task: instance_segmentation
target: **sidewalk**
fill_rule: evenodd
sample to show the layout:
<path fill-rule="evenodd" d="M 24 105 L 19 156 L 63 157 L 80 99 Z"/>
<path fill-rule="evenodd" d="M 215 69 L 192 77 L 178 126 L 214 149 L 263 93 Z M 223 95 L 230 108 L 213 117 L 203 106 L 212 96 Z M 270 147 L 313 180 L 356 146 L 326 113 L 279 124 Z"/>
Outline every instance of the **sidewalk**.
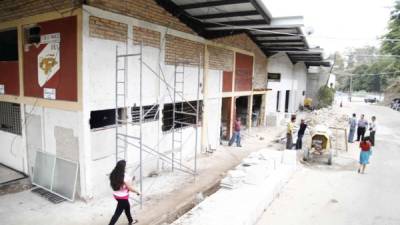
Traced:
<path fill-rule="evenodd" d="M 251 132 L 243 132 L 243 148 L 221 146 L 212 155 L 201 155 L 198 160 L 198 176 L 194 177 L 189 175 L 178 172 L 171 173 L 165 172 L 156 177 L 148 178 L 144 179 L 144 204 L 141 210 L 136 204 L 133 208 L 140 224 L 161 224 L 164 222 L 171 222 L 188 210 L 193 207 L 197 194 L 211 189 L 218 184 L 224 173 L 239 164 L 241 160 L 253 152 L 266 147 L 278 148 L 279 144 L 274 145 L 273 140 L 277 138 L 284 131 L 284 127 L 273 127 L 269 128 L 253 128 Z M 0 224 L 15 225 L 41 224 L 48 225 L 85 225 L 89 224 L 94 225 L 107 224 L 109 221 L 115 209 L 116 203 L 112 197 L 111 190 L 109 194 L 86 203 L 81 201 L 69 202 L 65 202 L 55 205 L 29 191 L 0 196 Z M 126 217 L 122 215 L 118 224 L 127 224 Z"/>

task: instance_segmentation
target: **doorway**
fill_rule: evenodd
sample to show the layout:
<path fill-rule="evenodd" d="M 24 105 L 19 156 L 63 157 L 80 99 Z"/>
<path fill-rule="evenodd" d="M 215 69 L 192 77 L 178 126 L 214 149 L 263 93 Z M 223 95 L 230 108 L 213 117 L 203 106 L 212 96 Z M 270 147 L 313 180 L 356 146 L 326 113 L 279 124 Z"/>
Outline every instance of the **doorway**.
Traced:
<path fill-rule="evenodd" d="M 262 113 L 262 109 L 263 95 L 253 95 L 253 99 L 252 114 L 252 127 L 260 126 L 261 124 Z"/>
<path fill-rule="evenodd" d="M 222 98 L 221 118 L 220 137 L 221 140 L 229 140 L 231 134 L 232 114 L 231 116 L 232 110 L 232 97 L 225 97 L 227 98 Z"/>
<path fill-rule="evenodd" d="M 241 97 L 237 97 L 235 102 L 236 110 L 236 115 L 234 118 L 240 117 L 241 121 L 242 127 L 247 127 L 248 115 L 248 108 L 249 96 L 239 96 Z"/>

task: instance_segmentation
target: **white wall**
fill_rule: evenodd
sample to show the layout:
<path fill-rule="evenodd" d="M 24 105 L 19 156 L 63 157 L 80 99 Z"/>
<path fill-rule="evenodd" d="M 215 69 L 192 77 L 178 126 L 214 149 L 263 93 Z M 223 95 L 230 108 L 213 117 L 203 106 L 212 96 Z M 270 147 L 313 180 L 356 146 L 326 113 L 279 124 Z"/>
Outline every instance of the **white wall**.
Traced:
<path fill-rule="evenodd" d="M 22 136 L 7 132 L 3 131 L 0 131 L 0 144 L 1 142 L 0 153 L 1 157 L 0 158 L 0 163 L 1 163 L 16 170 L 24 172 L 27 172 L 25 168 L 26 167 L 25 162 L 26 164 L 25 149 L 23 144 L 23 140 Z"/>
<path fill-rule="evenodd" d="M 279 82 L 275 82 L 270 80 L 268 82 L 268 88 L 273 89 L 267 93 L 267 127 L 268 123 L 273 126 L 280 122 L 284 118 L 285 112 L 285 106 L 286 90 L 290 90 L 290 95 L 289 102 L 288 113 L 293 113 L 297 111 L 300 104 L 303 104 L 304 100 L 303 91 L 307 90 L 306 89 L 307 83 L 307 69 L 304 63 L 296 63 L 294 66 L 288 57 L 285 53 L 279 53 L 269 57 L 268 68 L 268 73 L 281 73 L 281 78 Z M 279 109 L 277 113 L 277 94 L 279 90 L 280 92 Z"/>
<path fill-rule="evenodd" d="M 90 111 L 115 108 L 115 99 L 116 47 L 117 45 L 123 54 L 126 50 L 125 44 L 115 41 L 89 37 L 89 14 L 84 11 L 83 18 L 83 83 L 84 121 L 88 121 L 90 117 Z M 163 38 L 167 29 L 160 30 L 158 26 L 147 26 L 161 32 L 161 49 L 152 47 L 144 46 L 143 51 L 143 60 L 152 69 L 142 66 L 143 105 L 159 104 L 160 108 L 159 120 L 143 123 L 143 144 L 171 158 L 172 150 L 172 132 L 162 132 L 162 112 L 163 104 L 173 102 L 174 66 L 164 64 L 164 56 L 165 42 Z M 91 132 L 88 124 L 84 124 L 84 145 L 89 159 L 86 163 L 90 165 L 88 171 L 90 177 L 87 181 L 88 192 L 95 196 L 110 191 L 108 184 L 108 176 L 115 164 L 115 127 Z M 209 70 L 209 106 L 211 112 L 208 117 L 208 133 L 209 143 L 213 148 L 219 144 L 219 139 L 221 112 L 222 71 Z M 139 105 L 140 71 L 140 65 L 137 57 L 131 57 L 128 61 L 128 85 L 127 106 Z M 203 72 L 201 68 L 195 67 L 185 67 L 185 74 L 184 99 L 180 98 L 176 99 L 177 102 L 183 100 L 189 101 L 197 99 L 197 90 L 198 80 L 203 81 Z M 189 160 L 193 158 L 196 135 L 194 130 L 198 130 L 197 144 L 200 152 L 201 127 L 196 128 L 186 127 L 181 130 L 183 143 L 182 154 L 176 152 L 176 159 Z M 95 10 L 91 13 L 102 18 L 108 18 L 128 24 L 128 53 L 136 53 L 140 51 L 139 45 L 133 46 L 131 39 L 133 35 L 133 26 L 142 26 L 142 22 L 133 19 L 128 19 L 124 16 L 99 10 Z M 143 175 L 147 175 L 153 171 L 161 169 L 169 169 L 172 165 L 163 162 L 156 156 L 143 152 Z M 139 176 L 139 152 L 136 147 L 128 146 L 128 166 L 130 175 Z M 139 136 L 139 126 L 128 125 L 127 134 L 133 136 Z M 158 76 L 166 80 L 166 83 L 161 81 Z M 132 144 L 137 144 L 136 140 L 131 140 Z M 199 99 L 203 98 L 201 94 L 201 86 Z M 122 59 L 119 65 L 123 66 Z M 186 165 L 192 167 L 192 163 Z"/>

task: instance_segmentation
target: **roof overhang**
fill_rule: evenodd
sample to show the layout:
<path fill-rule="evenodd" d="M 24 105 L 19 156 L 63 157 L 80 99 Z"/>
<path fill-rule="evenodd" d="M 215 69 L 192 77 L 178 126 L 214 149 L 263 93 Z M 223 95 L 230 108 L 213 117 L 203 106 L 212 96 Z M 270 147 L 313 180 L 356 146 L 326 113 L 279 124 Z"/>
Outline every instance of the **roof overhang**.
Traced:
<path fill-rule="evenodd" d="M 305 55 L 301 57 L 297 55 L 293 56 L 288 52 L 304 52 L 309 50 L 309 46 L 302 30 L 303 22 L 303 16 L 279 17 L 273 18 L 268 10 L 260 0 L 155 0 L 157 3 L 194 30 L 199 35 L 208 39 L 212 39 L 236 34 L 245 33 L 256 43 L 266 56 L 270 56 L 278 52 L 287 52 L 293 63 L 300 61 L 316 63 L 318 57 L 309 57 Z M 322 60 L 322 53 L 319 61 Z"/>

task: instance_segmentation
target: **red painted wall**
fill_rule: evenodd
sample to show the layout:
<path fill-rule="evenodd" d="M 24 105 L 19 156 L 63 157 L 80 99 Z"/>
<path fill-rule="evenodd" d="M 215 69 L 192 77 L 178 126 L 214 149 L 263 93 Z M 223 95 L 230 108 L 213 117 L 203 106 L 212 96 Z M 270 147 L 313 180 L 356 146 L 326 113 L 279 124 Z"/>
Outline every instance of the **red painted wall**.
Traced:
<path fill-rule="evenodd" d="M 252 84 L 253 64 L 253 57 L 251 56 L 239 53 L 236 53 L 235 72 L 235 91 L 251 91 L 252 89 Z"/>
<path fill-rule="evenodd" d="M 5 94 L 12 95 L 19 95 L 19 74 L 18 61 L 0 61 L 0 84 L 3 84 L 5 87 Z"/>
<path fill-rule="evenodd" d="M 43 98 L 43 88 L 52 88 L 56 89 L 56 99 L 58 100 L 77 101 L 77 20 L 75 16 L 43 22 L 38 24 L 41 28 L 41 35 L 56 33 L 60 33 L 60 68 L 52 78 L 48 80 L 44 86 L 40 88 L 38 81 L 38 54 L 43 50 L 46 45 L 42 43 L 39 47 L 31 46 L 29 47 L 29 51 L 24 50 L 23 58 L 24 60 L 24 92 L 25 96 Z"/>
<path fill-rule="evenodd" d="M 232 90 L 232 85 L 233 73 L 230 71 L 223 71 L 223 92 L 231 92 Z"/>

